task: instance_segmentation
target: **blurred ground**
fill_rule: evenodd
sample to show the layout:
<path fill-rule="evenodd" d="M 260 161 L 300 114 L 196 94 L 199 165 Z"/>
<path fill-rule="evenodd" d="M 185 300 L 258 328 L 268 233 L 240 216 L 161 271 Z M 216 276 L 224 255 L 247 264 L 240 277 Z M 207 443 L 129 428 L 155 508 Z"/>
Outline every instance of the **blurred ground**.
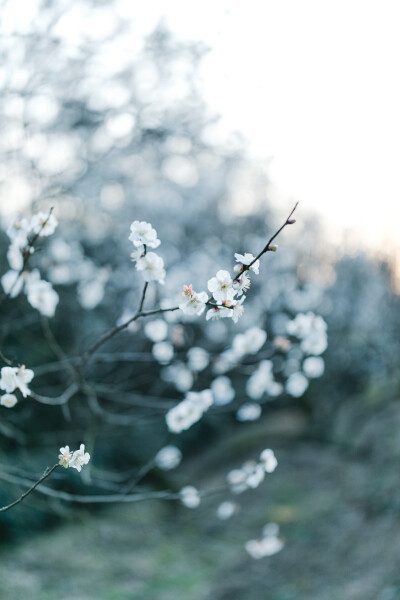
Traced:
<path fill-rule="evenodd" d="M 179 476 L 178 484 L 191 483 L 200 479 L 205 487 L 214 487 L 223 473 L 214 457 L 221 456 L 221 466 L 225 463 L 227 454 L 232 455 L 232 466 L 269 444 L 275 449 L 280 466 L 257 490 L 240 495 L 241 511 L 227 522 L 220 522 L 214 514 L 219 498 L 207 498 L 196 512 L 172 503 L 153 502 L 118 506 L 92 514 L 87 509 L 73 514 L 73 522 L 12 547 L 3 548 L 0 560 L 0 597 L 4 600 L 154 600 L 204 600 L 395 600 L 400 598 L 400 521 L 397 507 L 380 496 L 379 482 L 385 480 L 385 471 L 372 464 L 366 456 L 345 454 L 334 447 L 302 439 L 303 423 L 295 414 L 279 415 L 278 422 L 258 423 L 223 444 L 210 455 L 205 454 L 193 460 Z M 249 537 L 257 538 L 264 524 L 270 521 L 279 522 L 286 546 L 278 555 L 256 561 L 247 556 L 243 546 Z M 273 430 L 278 434 L 273 441 L 270 436 Z"/>

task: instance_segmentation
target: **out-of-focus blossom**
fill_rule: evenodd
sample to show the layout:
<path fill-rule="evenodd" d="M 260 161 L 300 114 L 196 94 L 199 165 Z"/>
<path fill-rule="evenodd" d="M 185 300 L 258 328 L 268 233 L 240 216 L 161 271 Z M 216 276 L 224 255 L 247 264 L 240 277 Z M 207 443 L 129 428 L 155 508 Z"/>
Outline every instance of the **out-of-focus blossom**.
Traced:
<path fill-rule="evenodd" d="M 291 374 L 288 379 L 285 387 L 288 394 L 294 397 L 298 397 L 302 396 L 308 387 L 309 383 L 307 378 L 300 372 L 296 372 Z"/>
<path fill-rule="evenodd" d="M 161 372 L 161 376 L 164 381 L 167 381 L 172 383 L 178 391 L 182 392 L 186 392 L 191 389 L 194 380 L 193 377 L 193 373 L 182 362 L 177 362 L 167 367 Z"/>
<path fill-rule="evenodd" d="M 213 396 L 214 400 L 214 404 L 218 406 L 223 406 L 230 403 L 234 399 L 235 395 L 235 391 L 232 386 L 231 381 L 228 377 L 224 376 L 219 376 L 212 381 L 211 385 L 211 389 Z"/>
<path fill-rule="evenodd" d="M 40 212 L 40 213 L 33 215 L 31 221 L 30 225 L 32 233 L 37 234 L 41 237 L 49 236 L 53 234 L 58 224 L 56 217 L 52 214 L 47 214 Z"/>
<path fill-rule="evenodd" d="M 162 319 L 156 319 L 146 323 L 144 327 L 144 332 L 147 338 L 153 342 L 160 342 L 164 340 L 167 336 L 168 330 L 168 326 L 166 322 Z"/>
<path fill-rule="evenodd" d="M 32 307 L 37 309 L 41 314 L 47 317 L 53 317 L 59 300 L 59 296 L 48 281 L 33 279 L 35 280 L 27 280 L 26 287 L 27 298 Z"/>
<path fill-rule="evenodd" d="M 208 288 L 217 302 L 222 302 L 229 301 L 233 300 L 236 292 L 235 291 L 232 284 L 233 284 L 231 276 L 228 271 L 223 270 L 219 270 L 216 275 L 216 277 L 211 278 L 208 282 Z"/>
<path fill-rule="evenodd" d="M 164 267 L 164 262 L 162 258 L 153 252 L 149 252 L 144 256 L 137 260 L 137 270 L 141 272 L 144 279 L 146 282 L 156 281 L 161 284 L 165 284 L 165 277 L 166 273 Z"/>
<path fill-rule="evenodd" d="M 279 532 L 279 528 L 275 523 L 270 523 L 265 526 L 263 530 L 263 534 L 262 538 L 255 540 L 249 540 L 245 545 L 245 549 L 252 558 L 258 560 L 264 557 L 273 555 L 279 552 L 284 546 L 283 540 L 278 537 Z"/>
<path fill-rule="evenodd" d="M 252 327 L 242 334 L 238 334 L 233 338 L 232 348 L 234 352 L 238 357 L 243 356 L 247 354 L 256 354 L 261 348 L 264 344 L 267 338 L 266 332 L 258 327 Z"/>
<path fill-rule="evenodd" d="M 161 364 L 168 364 L 172 359 L 174 355 L 174 351 L 173 347 L 171 343 L 166 341 L 162 341 L 154 344 L 152 349 L 152 353 L 155 359 Z"/>
<path fill-rule="evenodd" d="M 24 283 L 22 276 L 19 275 L 19 271 L 13 270 L 9 270 L 1 277 L 1 281 L 4 292 L 12 298 L 17 297 L 22 290 Z"/>
<path fill-rule="evenodd" d="M 231 501 L 224 501 L 218 506 L 217 511 L 217 517 L 221 520 L 227 520 L 233 516 L 239 509 L 239 508 L 238 504 Z"/>
<path fill-rule="evenodd" d="M 157 233 L 150 223 L 143 221 L 135 221 L 130 225 L 131 233 L 128 239 L 137 247 L 144 245 L 148 246 L 152 248 L 157 248 L 161 242 L 157 238 Z"/>
<path fill-rule="evenodd" d="M 169 445 L 162 448 L 156 455 L 154 460 L 157 467 L 163 470 L 171 470 L 176 468 L 180 463 L 182 459 L 182 453 L 179 448 L 173 445 Z"/>
<path fill-rule="evenodd" d="M 0 404 L 5 407 L 10 408 L 14 407 L 18 401 L 16 396 L 13 394 L 5 393 L 7 394 L 2 395 L 0 399 Z"/>
<path fill-rule="evenodd" d="M 22 269 L 24 261 L 22 252 L 20 247 L 18 243 L 12 242 L 9 247 L 7 253 L 7 259 L 11 268 L 12 269 L 18 271 Z"/>
<path fill-rule="evenodd" d="M 266 449 L 261 452 L 260 457 L 260 463 L 264 469 L 266 473 L 272 473 L 276 468 L 278 463 L 274 453 L 272 449 Z"/>
<path fill-rule="evenodd" d="M 310 356 L 304 360 L 303 365 L 303 370 L 305 375 L 310 378 L 316 378 L 321 377 L 324 372 L 324 361 L 322 357 L 318 356 Z"/>
<path fill-rule="evenodd" d="M 188 366 L 192 371 L 199 372 L 204 370 L 208 366 L 209 362 L 209 355 L 207 351 L 200 347 L 192 347 L 187 351 Z"/>
<path fill-rule="evenodd" d="M 171 432 L 176 433 L 189 429 L 193 424 L 200 420 L 205 411 L 212 405 L 213 401 L 212 395 L 210 390 L 204 390 L 201 392 L 189 392 L 184 400 L 167 412 L 166 417 L 167 426 Z"/>
<path fill-rule="evenodd" d="M 197 508 L 200 504 L 201 500 L 200 495 L 198 491 L 195 487 L 191 486 L 186 486 L 181 489 L 180 493 L 181 501 L 186 507 L 193 509 Z"/>
<path fill-rule="evenodd" d="M 291 343 L 289 339 L 287 337 L 283 336 L 278 336 L 274 338 L 273 343 L 275 348 L 280 351 L 285 353 L 289 351 L 291 347 Z"/>
<path fill-rule="evenodd" d="M 258 420 L 261 416 L 262 410 L 260 405 L 256 403 L 252 403 L 248 402 L 243 404 L 238 410 L 236 414 L 236 419 L 241 422 Z"/>

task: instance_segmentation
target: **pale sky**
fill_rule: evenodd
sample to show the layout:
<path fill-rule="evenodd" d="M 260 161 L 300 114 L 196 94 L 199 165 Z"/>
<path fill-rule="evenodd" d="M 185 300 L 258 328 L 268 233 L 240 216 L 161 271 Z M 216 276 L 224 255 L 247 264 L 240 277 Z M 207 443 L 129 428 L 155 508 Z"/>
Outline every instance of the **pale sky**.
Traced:
<path fill-rule="evenodd" d="M 177 37 L 202 41 L 211 48 L 201 69 L 205 99 L 220 116 L 225 131 L 238 130 L 248 139 L 250 154 L 265 163 L 271 182 L 270 197 L 284 213 L 298 200 L 302 211 L 316 211 L 329 228 L 329 235 L 340 241 L 345 234 L 357 245 L 363 243 L 398 253 L 400 265 L 400 180 L 398 173 L 400 162 L 400 2 L 396 0 L 204 0 L 148 0 L 143 4 L 132 0 L 116 0 L 111 9 L 132 25 L 132 40 L 152 31 L 163 16 Z M 40 13 L 40 0 L 11 0 L 0 24 L 6 32 L 27 27 L 36 11 Z M 88 10 L 87 26 L 95 36 L 113 25 L 105 5 L 99 4 L 96 8 L 83 4 Z M 72 16 L 71 37 L 75 30 Z M 68 12 L 69 2 L 64 3 Z"/>
<path fill-rule="evenodd" d="M 238 129 L 249 139 L 252 155 L 265 159 L 273 186 L 272 194 L 282 207 L 300 199 L 302 209 L 319 211 L 332 232 L 339 240 L 347 230 L 358 244 L 362 240 L 374 245 L 386 242 L 399 247 L 400 193 L 399 167 L 400 163 L 400 3 L 396 1 L 332 0 L 228 0 L 195 2 L 179 0 L 170 0 L 167 4 L 155 0 L 147 3 L 143 23 L 163 14 L 168 6 L 167 23 L 180 37 L 203 40 L 212 47 L 203 67 L 205 99 L 220 113 L 227 129 Z"/>

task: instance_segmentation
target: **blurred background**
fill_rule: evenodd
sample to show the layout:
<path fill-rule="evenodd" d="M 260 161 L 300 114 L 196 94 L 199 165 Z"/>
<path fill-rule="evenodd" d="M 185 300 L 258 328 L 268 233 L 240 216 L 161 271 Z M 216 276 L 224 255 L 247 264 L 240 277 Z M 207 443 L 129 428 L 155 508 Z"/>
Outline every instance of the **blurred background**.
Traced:
<path fill-rule="evenodd" d="M 89 476 L 55 475 L 53 487 L 77 493 L 115 489 L 169 442 L 162 416 L 190 388 L 203 389 L 225 372 L 220 359 L 236 334 L 256 325 L 268 331 L 267 346 L 229 375 L 236 393 L 234 402 L 211 413 L 200 424 L 174 441 L 185 457 L 177 472 L 154 470 L 142 481 L 146 489 L 179 489 L 188 483 L 203 488 L 218 487 L 228 471 L 270 446 L 277 453 L 278 468 L 265 483 L 237 498 L 239 507 L 230 520 L 219 519 L 216 510 L 224 496 L 206 498 L 195 512 L 175 503 L 150 502 L 106 507 L 73 505 L 37 494 L 0 518 L 0 590 L 2 599 L 154 599 L 273 600 L 400 599 L 398 553 L 400 549 L 399 266 L 399 165 L 398 6 L 396 2 L 240 2 L 149 2 L 139 7 L 130 0 L 81 1 L 3 0 L 0 6 L 0 166 L 0 274 L 7 272 L 8 226 L 18 213 L 47 212 L 52 205 L 60 226 L 53 237 L 43 241 L 31 261 L 60 294 L 60 303 L 49 326 L 67 355 L 79 354 L 105 330 L 130 317 L 137 308 L 142 287 L 130 260 L 129 224 L 135 219 L 149 221 L 157 229 L 167 273 L 165 286 L 150 286 L 145 306 L 176 306 L 183 285 L 192 282 L 196 290 L 207 289 L 207 281 L 219 268 L 232 269 L 234 252 L 258 252 L 299 200 L 295 224 L 280 235 L 278 253 L 265 256 L 240 323 L 194 321 L 172 313 L 166 320 L 175 359 L 154 360 L 154 341 L 139 323 L 108 344 L 86 375 L 101 385 L 101 406 L 90 406 L 79 395 L 66 406 L 50 407 L 27 399 L 12 410 L 2 409 L 0 424 L 1 472 L 24 478 L 39 475 L 65 443 L 75 446 L 84 441 L 95 459 Z M 248 398 L 246 382 L 261 360 L 273 360 L 279 382 L 299 371 L 304 357 L 294 343 L 290 351 L 277 352 L 273 341 L 286 335 L 289 319 L 310 311 L 324 318 L 329 329 L 323 377 L 309 379 L 307 390 L 261 398 L 262 416 L 253 422 L 240 423 L 236 411 Z M 40 318 L 21 295 L 0 305 L 0 340 L 3 353 L 35 370 L 35 392 L 55 397 L 68 385 Z M 278 523 L 285 546 L 278 554 L 255 560 L 245 553 L 244 542 L 257 536 L 267 522 Z M 193 346 L 205 348 L 210 365 L 200 372 L 190 368 L 188 352 Z M 12 501 L 25 487 L 1 480 L 0 505 Z"/>

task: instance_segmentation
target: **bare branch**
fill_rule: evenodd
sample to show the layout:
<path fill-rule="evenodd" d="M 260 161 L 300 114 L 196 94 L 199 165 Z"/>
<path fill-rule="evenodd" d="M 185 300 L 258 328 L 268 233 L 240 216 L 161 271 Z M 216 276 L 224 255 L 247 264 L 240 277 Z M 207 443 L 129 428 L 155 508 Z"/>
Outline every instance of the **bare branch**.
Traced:
<path fill-rule="evenodd" d="M 0 507 L 0 512 L 4 512 L 12 508 L 23 501 L 26 497 L 30 494 L 46 479 L 52 474 L 59 465 L 55 464 L 52 468 L 46 468 L 42 476 L 25 492 L 16 500 L 8 505 L 4 506 L 5 507 Z"/>

